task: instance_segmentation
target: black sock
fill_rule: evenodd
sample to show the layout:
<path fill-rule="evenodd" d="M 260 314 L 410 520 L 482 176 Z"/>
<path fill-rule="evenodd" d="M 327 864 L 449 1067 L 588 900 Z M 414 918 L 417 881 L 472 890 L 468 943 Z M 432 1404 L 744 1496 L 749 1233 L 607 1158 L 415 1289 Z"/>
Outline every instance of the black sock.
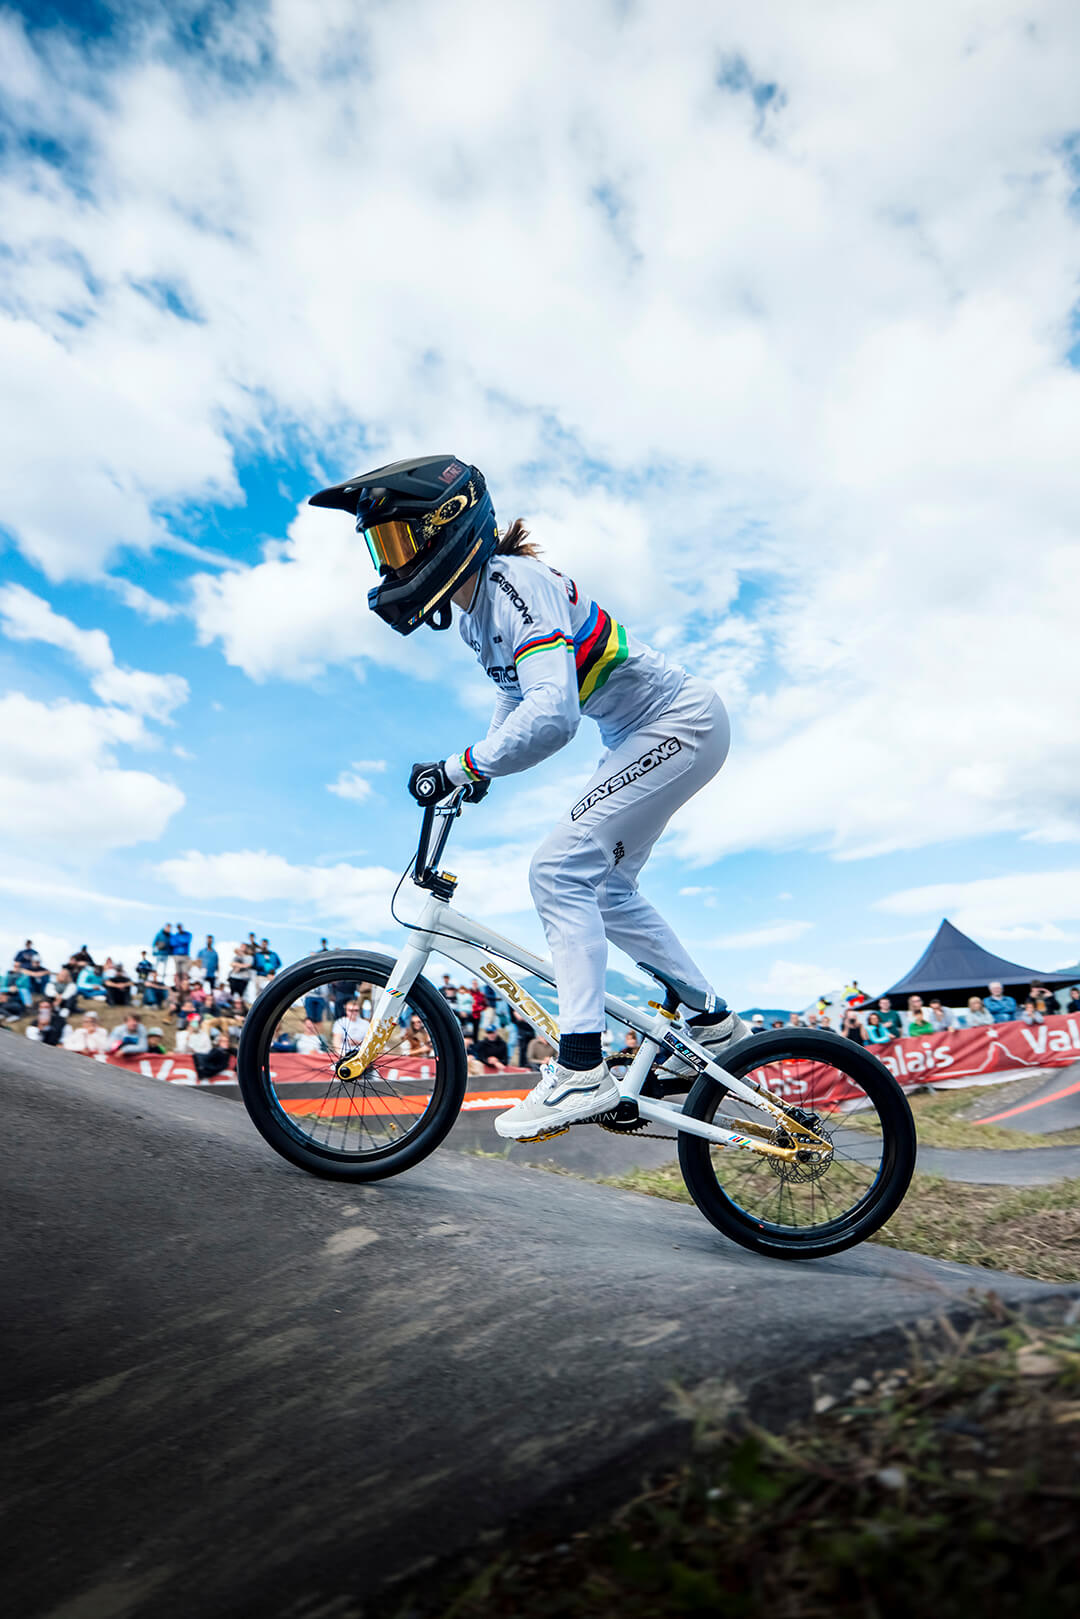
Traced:
<path fill-rule="evenodd" d="M 558 1061 L 561 1066 L 574 1070 L 583 1071 L 598 1066 L 603 1059 L 600 1032 L 565 1034 L 560 1037 Z"/>
<path fill-rule="evenodd" d="M 730 1016 L 730 1011 L 725 1002 L 719 1001 L 717 1007 L 711 1012 L 698 1014 L 688 1020 L 688 1027 L 698 1028 L 707 1027 L 722 1022 Z"/>

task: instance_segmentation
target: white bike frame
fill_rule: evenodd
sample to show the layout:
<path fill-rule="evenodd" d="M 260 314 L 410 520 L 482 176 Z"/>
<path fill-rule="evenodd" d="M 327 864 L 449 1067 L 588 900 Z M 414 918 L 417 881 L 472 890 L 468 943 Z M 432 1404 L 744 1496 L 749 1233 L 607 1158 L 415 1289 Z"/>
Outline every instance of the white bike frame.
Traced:
<path fill-rule="evenodd" d="M 614 1020 L 639 1032 L 640 1048 L 618 1083 L 620 1100 L 635 1103 L 641 1118 L 703 1139 L 717 1147 L 741 1149 L 790 1161 L 800 1153 L 830 1151 L 829 1144 L 800 1122 L 767 1090 L 730 1073 L 691 1037 L 680 1015 L 651 1002 L 655 1015 L 645 1014 L 615 995 L 605 994 L 605 1009 Z M 553 965 L 456 910 L 449 901 L 429 890 L 418 922 L 407 924 L 411 935 L 376 1002 L 368 1032 L 358 1048 L 336 1066 L 340 1080 L 356 1079 L 384 1052 L 397 1030 L 400 1005 L 423 972 L 433 951 L 445 956 L 485 980 L 557 1049 L 560 1036 L 557 1021 L 507 972 L 503 962 L 509 962 L 555 987 Z M 768 1139 L 772 1132 L 751 1121 L 732 1119 L 741 1129 L 733 1130 L 692 1118 L 664 1101 L 641 1093 L 660 1050 L 679 1055 L 695 1070 L 724 1085 L 730 1094 L 775 1118 L 797 1145 L 784 1147 Z M 439 816 L 457 813 L 441 807 L 434 812 Z M 454 883 L 449 874 L 437 874 L 445 883 Z"/>

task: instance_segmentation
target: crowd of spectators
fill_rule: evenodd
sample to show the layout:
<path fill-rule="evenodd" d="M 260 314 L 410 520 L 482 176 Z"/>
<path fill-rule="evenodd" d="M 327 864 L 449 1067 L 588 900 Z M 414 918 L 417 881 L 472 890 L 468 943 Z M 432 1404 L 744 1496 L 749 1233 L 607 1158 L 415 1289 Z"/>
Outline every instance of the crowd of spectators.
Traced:
<path fill-rule="evenodd" d="M 258 940 L 253 932 L 234 949 L 224 973 L 213 935 L 207 934 L 202 948 L 192 953 L 192 934 L 179 923 L 163 925 L 131 971 L 109 955 L 98 963 L 85 944 L 56 969 L 45 965 L 30 938 L 16 954 L 0 986 L 0 1022 L 10 1024 L 31 1017 L 25 1032 L 29 1039 L 92 1056 L 117 1054 L 135 1057 L 169 1051 L 188 1054 L 200 1079 L 224 1072 L 232 1060 L 244 1019 L 256 995 L 282 965 L 267 939 Z M 126 1016 L 113 1028 L 105 1028 L 98 1007 L 126 1008 Z"/>
<path fill-rule="evenodd" d="M 884 1045 L 903 1036 L 922 1037 L 952 1030 L 1013 1022 L 1037 1025 L 1053 1014 L 1080 1014 L 1080 985 L 1057 991 L 1033 982 L 1021 1002 L 1005 992 L 1000 982 L 989 983 L 986 996 L 970 996 L 963 1008 L 947 1007 L 939 996 L 925 1000 L 918 993 L 907 997 L 905 1010 L 894 1008 L 889 997 L 880 997 L 874 1006 L 854 983 L 832 1018 L 833 1004 L 823 999 L 807 1014 L 791 1013 L 787 1026 L 810 1027 L 840 1034 L 862 1045 Z M 763 1014 L 755 1014 L 751 1024 L 753 1033 L 767 1032 Z M 768 1026 L 773 1029 L 786 1026 L 777 1018 Z"/>
<path fill-rule="evenodd" d="M 0 982 L 0 1023 L 26 1022 L 27 1039 L 91 1055 L 188 1054 L 199 1078 L 213 1078 L 230 1067 L 248 1011 L 257 994 L 282 966 L 268 940 L 251 933 L 222 961 L 211 934 L 194 954 L 191 933 L 179 923 L 163 925 L 131 971 L 108 955 L 99 965 L 84 944 L 55 970 L 44 964 L 29 938 Z M 788 1025 L 836 1032 L 862 1045 L 883 1046 L 903 1035 L 918 1037 L 964 1028 L 1019 1021 L 1031 1026 L 1060 1011 L 1080 1015 L 1080 984 L 1058 992 L 1034 982 L 1020 1003 L 996 982 L 961 1008 L 947 1007 L 939 997 L 908 996 L 905 1010 L 896 1008 L 886 996 L 872 1004 L 854 981 L 838 1007 L 823 997 L 809 1012 L 789 1014 Z M 539 1033 L 486 982 L 455 983 L 445 972 L 438 990 L 462 1031 L 471 1075 L 496 1074 L 507 1069 L 537 1069 L 554 1055 L 552 1043 Z M 326 1049 L 325 1024 L 330 1021 L 335 1049 L 359 1045 L 368 1030 L 377 991 L 370 983 L 348 980 L 328 983 L 297 1006 L 297 1032 L 282 1028 L 271 1049 L 311 1054 Z M 423 1059 L 432 1050 L 422 1019 L 414 1014 L 402 1027 L 399 1054 Z M 609 1060 L 630 1062 L 638 1047 L 634 1031 L 625 1031 L 620 1041 L 607 1029 L 601 1038 Z M 124 1008 L 124 1019 L 109 1029 L 99 1015 L 98 1007 Z M 752 1033 L 766 1033 L 765 1016 L 757 1012 L 751 1019 Z M 768 1027 L 783 1028 L 783 1021 L 775 1018 Z"/>

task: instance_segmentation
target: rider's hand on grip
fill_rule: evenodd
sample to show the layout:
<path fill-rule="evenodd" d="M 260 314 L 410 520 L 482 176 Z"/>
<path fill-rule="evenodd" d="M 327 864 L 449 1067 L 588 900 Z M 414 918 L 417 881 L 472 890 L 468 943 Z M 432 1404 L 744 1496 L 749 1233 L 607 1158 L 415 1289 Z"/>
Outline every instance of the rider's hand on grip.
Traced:
<path fill-rule="evenodd" d="M 453 786 L 447 776 L 443 762 L 427 762 L 415 763 L 412 767 L 408 786 L 410 792 L 417 802 L 426 807 L 444 798 L 453 790 Z"/>
<path fill-rule="evenodd" d="M 465 800 L 471 803 L 478 803 L 487 793 L 491 784 L 491 778 L 485 777 L 466 784 L 465 793 Z"/>

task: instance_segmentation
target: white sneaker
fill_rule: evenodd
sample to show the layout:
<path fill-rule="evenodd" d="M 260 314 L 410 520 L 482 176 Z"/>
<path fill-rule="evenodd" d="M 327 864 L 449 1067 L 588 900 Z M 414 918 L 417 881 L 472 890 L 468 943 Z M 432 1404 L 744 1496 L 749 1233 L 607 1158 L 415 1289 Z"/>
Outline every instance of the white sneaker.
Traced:
<path fill-rule="evenodd" d="M 736 1013 L 731 1012 L 727 1017 L 715 1024 L 696 1029 L 688 1025 L 686 1031 L 695 1042 L 703 1047 L 714 1061 L 722 1062 L 724 1052 L 737 1042 L 751 1034 L 751 1028 Z M 696 1071 L 689 1064 L 673 1054 L 658 1072 L 666 1078 L 674 1078 L 694 1075 Z"/>
<path fill-rule="evenodd" d="M 605 1063 L 584 1071 L 567 1068 L 553 1060 L 541 1066 L 541 1079 L 526 1097 L 494 1118 L 495 1132 L 505 1139 L 528 1141 L 564 1131 L 569 1125 L 609 1111 L 618 1105 L 620 1098 L 617 1084 L 610 1075 Z"/>

